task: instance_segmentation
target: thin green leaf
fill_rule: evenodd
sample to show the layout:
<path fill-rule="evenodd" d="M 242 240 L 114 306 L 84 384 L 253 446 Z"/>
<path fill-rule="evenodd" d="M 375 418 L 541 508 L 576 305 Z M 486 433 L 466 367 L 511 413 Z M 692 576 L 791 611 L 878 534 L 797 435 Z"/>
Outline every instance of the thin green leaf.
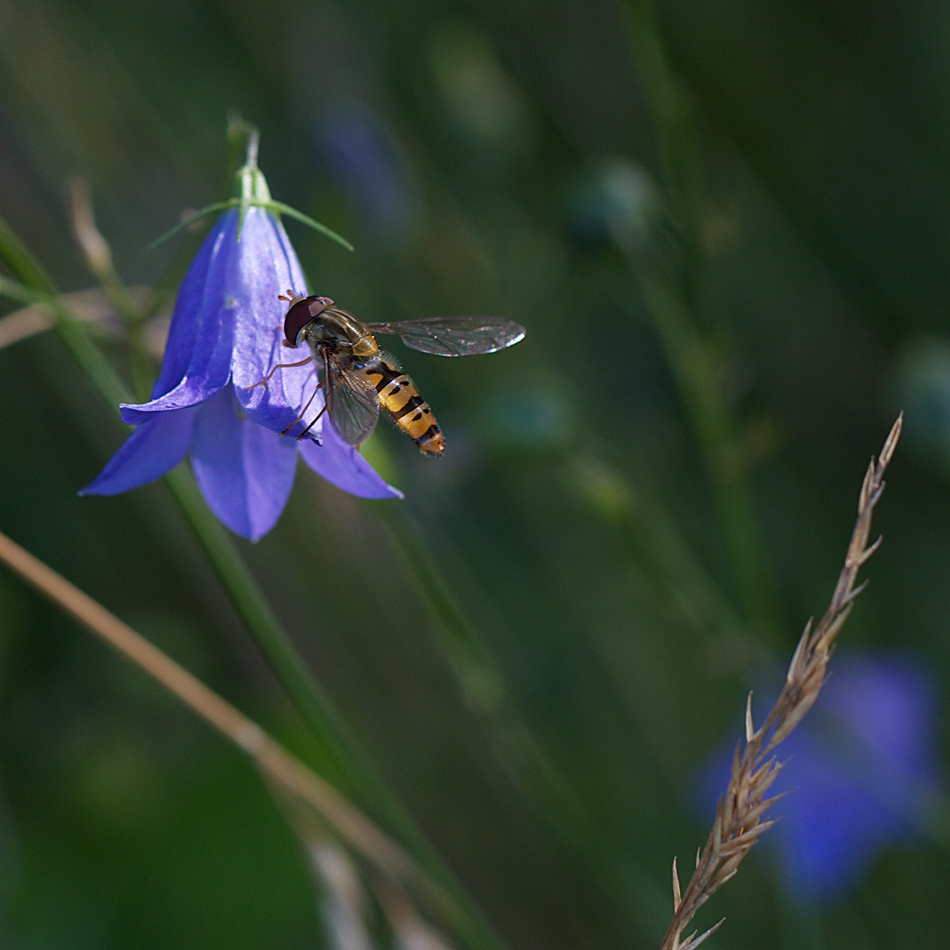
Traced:
<path fill-rule="evenodd" d="M 328 237 L 350 251 L 354 251 L 354 246 L 344 238 L 326 226 L 291 207 L 280 202 L 271 202 L 266 206 L 271 210 L 295 219 L 307 225 Z"/>

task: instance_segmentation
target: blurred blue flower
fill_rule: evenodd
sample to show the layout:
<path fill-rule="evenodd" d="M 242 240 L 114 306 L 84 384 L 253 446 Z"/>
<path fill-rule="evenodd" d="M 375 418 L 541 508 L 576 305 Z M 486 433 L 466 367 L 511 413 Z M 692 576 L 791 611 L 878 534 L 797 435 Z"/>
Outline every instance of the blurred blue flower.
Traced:
<path fill-rule="evenodd" d="M 831 901 L 842 897 L 858 884 L 877 856 L 892 844 L 912 840 L 926 822 L 929 791 L 938 783 L 937 725 L 938 703 L 935 679 L 920 663 L 903 654 L 879 654 L 836 658 L 816 705 L 793 733 L 777 749 L 778 758 L 786 764 L 772 789 L 788 794 L 772 808 L 771 817 L 780 819 L 763 840 L 770 841 L 784 883 L 792 896 L 809 901 Z M 699 786 L 704 809 L 714 804 L 728 783 L 734 744 L 718 753 L 702 771 Z"/>
<path fill-rule="evenodd" d="M 177 298 L 160 375 L 149 403 L 122 406 L 122 420 L 137 427 L 98 477 L 81 494 L 113 495 L 139 487 L 167 473 L 190 453 L 193 471 L 209 507 L 230 530 L 255 541 L 274 526 L 285 506 L 293 484 L 298 451 L 308 465 L 321 476 L 351 494 L 371 498 L 400 497 L 400 493 L 386 484 L 354 448 L 344 443 L 322 416 L 309 430 L 308 438 L 298 442 L 295 437 L 323 407 L 322 392 L 317 394 L 306 417 L 291 425 L 317 386 L 315 363 L 279 370 L 266 383 L 250 389 L 287 357 L 281 346 L 284 307 L 277 295 L 306 286 L 300 265 L 278 218 L 260 206 L 247 207 L 238 239 L 239 212 L 236 208 L 223 215 L 205 240 L 188 271 Z"/>
<path fill-rule="evenodd" d="M 314 134 L 330 172 L 347 192 L 364 220 L 379 236 L 395 241 L 404 240 L 415 228 L 419 215 L 419 202 L 407 161 L 390 130 L 380 117 L 362 103 L 348 99 L 327 110 L 316 123 Z"/>

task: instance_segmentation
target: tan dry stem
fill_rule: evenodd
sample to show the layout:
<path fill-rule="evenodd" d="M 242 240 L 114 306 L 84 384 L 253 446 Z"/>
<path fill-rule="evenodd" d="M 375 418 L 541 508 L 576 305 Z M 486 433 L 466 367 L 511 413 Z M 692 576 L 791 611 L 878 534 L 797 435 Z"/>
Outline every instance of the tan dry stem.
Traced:
<path fill-rule="evenodd" d="M 110 276 L 114 273 L 110 246 L 101 233 L 95 223 L 91 191 L 87 182 L 79 176 L 75 176 L 67 182 L 67 197 L 74 236 L 91 271 L 102 280 L 104 275 Z"/>
<path fill-rule="evenodd" d="M 89 597 L 0 532 L 0 560 L 42 594 L 167 688 L 200 717 L 246 752 L 265 776 L 294 798 L 312 807 L 338 836 L 380 872 L 396 883 L 418 885 L 424 878 L 409 855 L 336 790 L 289 753 L 258 726 L 161 651 Z"/>
<path fill-rule="evenodd" d="M 774 822 L 763 817 L 780 796 L 764 797 L 783 766 L 768 754 L 794 729 L 815 702 L 824 682 L 833 644 L 864 584 L 856 586 L 858 571 L 880 545 L 880 538 L 868 546 L 873 511 L 885 487 L 883 475 L 891 460 L 901 432 L 903 417 L 899 417 L 892 427 L 878 460 L 871 459 L 860 493 L 857 518 L 841 572 L 827 610 L 815 627 L 809 620 L 793 655 L 782 691 L 759 729 L 753 727 L 750 696 L 746 709 L 745 747 L 737 746 L 730 783 L 720 799 L 714 823 L 685 891 L 681 891 L 675 860 L 673 867 L 674 916 L 659 950 L 695 950 L 723 921 L 703 933 L 683 938 L 682 933 L 704 902 L 737 871 L 740 863 L 758 839 Z"/>
<path fill-rule="evenodd" d="M 97 287 L 61 295 L 60 301 L 76 319 L 96 324 L 110 336 L 120 336 L 124 332 L 115 307 L 105 291 Z M 52 329 L 55 324 L 51 304 L 38 303 L 16 310 L 0 319 L 0 349 Z M 152 291 L 145 287 L 133 287 L 128 291 L 133 305 L 141 310 L 146 306 Z M 148 340 L 151 353 L 160 358 L 164 347 L 164 332 Z"/>

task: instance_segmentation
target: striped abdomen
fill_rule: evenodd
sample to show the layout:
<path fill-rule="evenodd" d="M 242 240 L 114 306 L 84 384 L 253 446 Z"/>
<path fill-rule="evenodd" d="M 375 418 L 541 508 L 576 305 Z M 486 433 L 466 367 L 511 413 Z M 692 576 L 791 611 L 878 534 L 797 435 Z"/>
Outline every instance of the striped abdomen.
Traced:
<path fill-rule="evenodd" d="M 420 395 L 413 382 L 388 354 L 381 353 L 361 367 L 362 371 L 368 376 L 376 388 L 382 408 L 391 416 L 399 428 L 408 434 L 424 454 L 439 455 L 444 449 L 444 439 L 440 428 L 428 404 Z"/>

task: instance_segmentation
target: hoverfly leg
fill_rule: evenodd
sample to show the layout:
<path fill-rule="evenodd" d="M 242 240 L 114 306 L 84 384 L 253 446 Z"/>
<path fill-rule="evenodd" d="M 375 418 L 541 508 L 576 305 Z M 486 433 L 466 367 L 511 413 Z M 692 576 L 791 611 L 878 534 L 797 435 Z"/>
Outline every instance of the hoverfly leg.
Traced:
<path fill-rule="evenodd" d="M 280 435 L 286 435 L 293 426 L 302 419 L 311 404 L 317 393 L 324 385 L 322 380 L 315 388 L 311 396 L 299 414 L 285 429 L 281 430 Z M 326 407 L 324 408 L 319 415 L 312 421 L 298 438 L 301 438 L 306 432 L 322 414 Z"/>
<path fill-rule="evenodd" d="M 309 430 L 321 417 L 327 410 L 327 405 L 325 404 L 323 408 L 317 415 L 297 437 L 297 441 L 303 440 Z M 322 444 L 321 440 L 317 439 L 318 444 Z"/>
<path fill-rule="evenodd" d="M 312 360 L 312 355 L 298 362 L 283 364 L 277 363 L 264 378 L 251 385 L 245 387 L 248 391 L 267 382 L 278 369 L 295 367 L 304 365 Z"/>

